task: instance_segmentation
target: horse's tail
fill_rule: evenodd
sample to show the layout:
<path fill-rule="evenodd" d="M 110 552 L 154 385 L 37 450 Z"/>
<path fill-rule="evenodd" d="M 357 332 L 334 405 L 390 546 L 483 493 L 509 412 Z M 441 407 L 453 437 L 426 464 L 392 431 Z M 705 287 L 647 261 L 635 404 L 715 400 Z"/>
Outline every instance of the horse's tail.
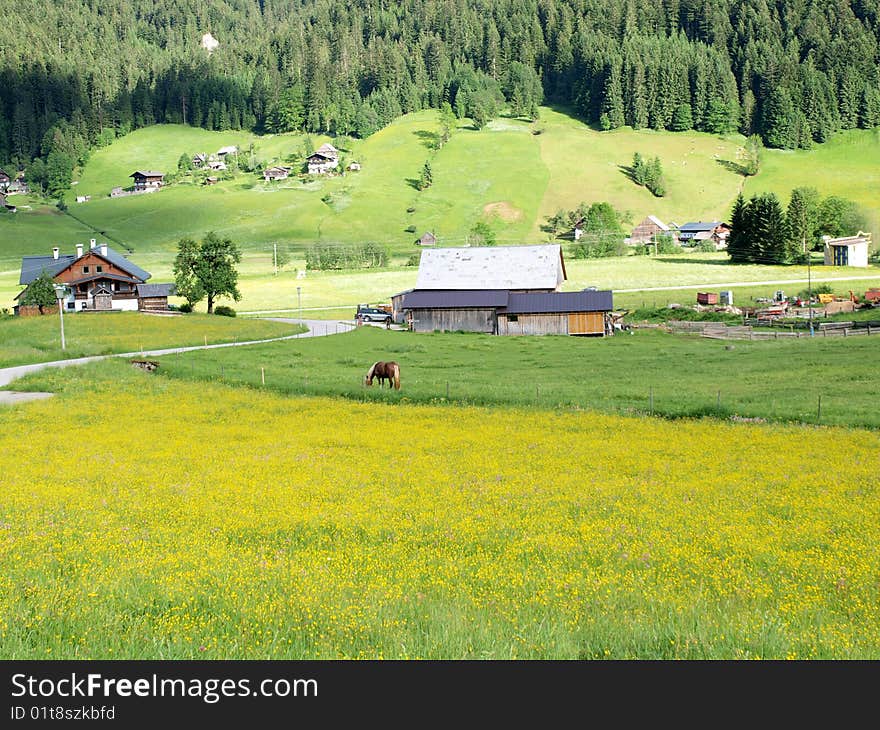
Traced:
<path fill-rule="evenodd" d="M 396 390 L 400 390 L 400 367 L 396 362 L 392 364 L 392 373 L 393 378 L 394 386 Z"/>

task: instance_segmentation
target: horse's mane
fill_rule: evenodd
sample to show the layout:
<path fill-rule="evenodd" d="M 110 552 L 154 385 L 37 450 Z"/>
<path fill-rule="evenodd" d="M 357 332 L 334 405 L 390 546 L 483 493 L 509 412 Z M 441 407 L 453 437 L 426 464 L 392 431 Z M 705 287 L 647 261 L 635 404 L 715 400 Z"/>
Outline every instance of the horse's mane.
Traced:
<path fill-rule="evenodd" d="M 373 364 L 370 368 L 367 373 L 366 378 L 372 378 L 374 375 L 375 370 L 378 364 L 378 361 L 373 363 Z"/>

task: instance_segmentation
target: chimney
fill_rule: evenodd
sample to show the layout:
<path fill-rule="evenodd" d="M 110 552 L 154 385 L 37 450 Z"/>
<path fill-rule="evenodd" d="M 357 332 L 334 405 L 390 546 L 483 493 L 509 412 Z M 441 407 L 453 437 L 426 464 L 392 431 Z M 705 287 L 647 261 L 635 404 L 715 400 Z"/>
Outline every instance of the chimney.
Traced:
<path fill-rule="evenodd" d="M 93 249 L 95 248 L 97 244 L 96 239 L 92 238 L 94 239 L 90 239 L 90 248 Z"/>
<path fill-rule="evenodd" d="M 108 248 L 107 244 L 102 244 L 100 247 L 100 251 L 102 256 L 106 257 L 108 254 Z"/>
<path fill-rule="evenodd" d="M 53 253 L 53 259 L 57 260 L 59 257 L 59 247 L 53 247 L 52 251 Z"/>
<path fill-rule="evenodd" d="M 82 257 L 83 253 L 83 244 L 76 244 L 76 257 L 78 258 Z"/>

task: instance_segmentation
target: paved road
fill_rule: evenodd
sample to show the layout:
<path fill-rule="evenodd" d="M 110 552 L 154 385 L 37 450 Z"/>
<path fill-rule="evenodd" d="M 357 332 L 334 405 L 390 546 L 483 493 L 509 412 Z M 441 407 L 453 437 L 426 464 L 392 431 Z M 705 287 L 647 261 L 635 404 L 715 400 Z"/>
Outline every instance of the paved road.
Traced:
<path fill-rule="evenodd" d="M 0 387 L 4 387 L 13 381 L 28 374 L 50 367 L 65 367 L 83 364 L 113 357 L 124 357 L 131 358 L 147 356 L 158 356 L 198 350 L 225 348 L 267 343 L 285 340 L 336 334 L 348 331 L 354 327 L 354 323 L 334 322 L 323 320 L 275 319 L 278 321 L 295 324 L 302 323 L 308 327 L 308 331 L 304 333 L 260 340 L 138 351 L 37 363 L 0 369 Z M 17 403 L 50 397 L 52 393 L 0 391 L 0 405 Z"/>

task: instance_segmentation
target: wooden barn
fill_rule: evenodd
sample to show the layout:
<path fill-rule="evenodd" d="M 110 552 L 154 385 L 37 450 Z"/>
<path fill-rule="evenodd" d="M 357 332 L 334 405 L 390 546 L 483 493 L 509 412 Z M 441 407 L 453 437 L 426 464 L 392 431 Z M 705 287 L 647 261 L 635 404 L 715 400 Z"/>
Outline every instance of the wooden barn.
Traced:
<path fill-rule="evenodd" d="M 411 329 L 416 332 L 461 331 L 508 335 L 602 335 L 607 333 L 607 315 L 612 309 L 612 292 L 589 289 L 578 292 L 558 292 L 566 276 L 560 244 L 552 245 L 445 249 L 428 249 L 422 252 L 416 288 L 391 297 L 394 308 L 402 312 Z"/>
<path fill-rule="evenodd" d="M 164 283 L 160 284 L 141 284 L 137 285 L 138 311 L 157 312 L 168 311 L 168 297 L 175 294 L 175 285 L 171 283 Z"/>
<path fill-rule="evenodd" d="M 445 291 L 413 291 L 403 295 L 403 307 L 412 330 L 416 332 L 449 331 L 477 332 L 502 335 L 588 335 L 601 336 L 608 333 L 608 314 L 613 308 L 611 291 L 586 290 L 578 292 L 511 292 L 504 290 L 449 290 Z"/>
<path fill-rule="evenodd" d="M 660 234 L 670 232 L 671 228 L 653 215 L 649 215 L 639 223 L 632 231 L 630 235 L 630 243 L 646 243 L 654 241 L 655 237 Z"/>

